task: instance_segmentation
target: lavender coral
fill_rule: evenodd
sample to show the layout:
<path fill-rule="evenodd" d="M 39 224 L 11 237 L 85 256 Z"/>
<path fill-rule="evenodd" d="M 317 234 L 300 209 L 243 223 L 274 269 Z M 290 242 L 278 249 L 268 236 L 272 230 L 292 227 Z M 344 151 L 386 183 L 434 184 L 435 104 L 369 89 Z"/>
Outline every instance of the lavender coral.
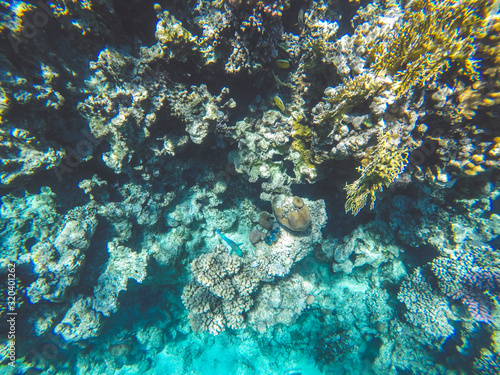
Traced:
<path fill-rule="evenodd" d="M 494 296 L 500 292 L 500 258 L 497 253 L 488 245 L 480 243 L 473 243 L 469 242 L 463 246 L 449 257 L 440 256 L 431 263 L 432 270 L 439 280 L 439 285 L 440 289 L 445 295 L 457 300 L 459 300 L 467 306 L 470 313 L 475 320 L 479 322 L 492 322 L 492 310 L 494 306 Z"/>
<path fill-rule="evenodd" d="M 421 328 L 427 333 L 435 338 L 446 338 L 454 333 L 454 329 L 449 320 L 453 315 L 444 296 L 434 293 L 430 285 L 426 280 L 424 276 L 421 268 L 418 268 L 402 283 L 398 298 L 401 302 L 405 304 L 408 310 L 406 316 L 409 322 Z"/>

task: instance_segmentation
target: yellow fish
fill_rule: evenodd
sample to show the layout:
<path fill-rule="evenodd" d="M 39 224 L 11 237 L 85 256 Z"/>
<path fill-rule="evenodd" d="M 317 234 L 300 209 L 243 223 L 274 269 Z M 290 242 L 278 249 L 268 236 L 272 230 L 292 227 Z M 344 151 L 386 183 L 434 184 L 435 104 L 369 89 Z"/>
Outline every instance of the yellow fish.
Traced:
<path fill-rule="evenodd" d="M 280 59 L 275 61 L 277 67 L 281 69 L 288 69 L 290 66 L 290 62 L 288 60 Z"/>
<path fill-rule="evenodd" d="M 276 105 L 280 110 L 283 114 L 285 111 L 285 107 L 283 102 L 281 98 L 277 95 L 275 95 L 274 98 L 274 102 Z"/>

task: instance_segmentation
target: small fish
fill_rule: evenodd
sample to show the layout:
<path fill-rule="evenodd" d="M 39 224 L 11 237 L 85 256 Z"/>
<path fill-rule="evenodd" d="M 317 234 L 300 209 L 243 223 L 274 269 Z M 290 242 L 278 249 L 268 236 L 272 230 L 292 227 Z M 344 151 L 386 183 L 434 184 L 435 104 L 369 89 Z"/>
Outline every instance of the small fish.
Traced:
<path fill-rule="evenodd" d="M 277 95 L 275 95 L 274 98 L 274 102 L 276 105 L 280 110 L 283 114 L 285 111 L 285 107 L 283 102 L 281 98 Z"/>
<path fill-rule="evenodd" d="M 290 66 L 290 62 L 288 60 L 284 59 L 280 59 L 275 61 L 277 67 L 281 69 L 288 69 Z"/>
<path fill-rule="evenodd" d="M 302 5 L 298 13 L 297 22 L 299 30 L 301 33 L 304 29 L 304 25 L 305 17 L 306 4 Z"/>
<path fill-rule="evenodd" d="M 233 241 L 224 235 L 217 229 L 216 232 L 229 246 L 238 256 L 242 257 L 243 255 L 241 250 L 239 246 L 243 243 L 237 244 Z"/>

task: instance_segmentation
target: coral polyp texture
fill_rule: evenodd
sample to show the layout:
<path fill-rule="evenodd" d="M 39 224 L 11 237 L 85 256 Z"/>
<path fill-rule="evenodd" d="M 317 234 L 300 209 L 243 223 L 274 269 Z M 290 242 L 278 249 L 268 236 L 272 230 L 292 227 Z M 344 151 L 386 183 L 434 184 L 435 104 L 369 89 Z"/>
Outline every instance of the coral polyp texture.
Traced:
<path fill-rule="evenodd" d="M 184 374 L 498 374 L 500 358 L 500 211 L 500 0 L 306 0 L 78 1 L 0 1 L 0 295 L 0 360 L 6 373 L 77 374 L 159 373 Z"/>

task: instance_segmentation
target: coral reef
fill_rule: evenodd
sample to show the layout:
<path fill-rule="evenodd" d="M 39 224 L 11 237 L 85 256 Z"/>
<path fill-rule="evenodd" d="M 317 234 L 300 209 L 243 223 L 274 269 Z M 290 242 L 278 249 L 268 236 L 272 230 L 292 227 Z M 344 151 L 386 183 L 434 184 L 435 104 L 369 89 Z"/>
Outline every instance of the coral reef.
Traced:
<path fill-rule="evenodd" d="M 190 311 L 189 317 L 191 325 L 195 331 L 208 331 L 215 336 L 227 327 L 235 329 L 245 327 L 244 315 L 254 303 L 255 296 L 252 295 L 261 282 L 271 282 L 275 276 L 284 276 L 289 273 L 292 265 L 306 256 L 313 249 L 313 244 L 322 238 L 320 230 L 325 224 L 326 216 L 323 202 L 314 202 L 306 201 L 302 204 L 311 206 L 312 228 L 307 236 L 298 237 L 287 232 L 281 234 L 277 241 L 270 246 L 262 241 L 255 244 L 255 257 L 247 256 L 241 259 L 235 255 L 230 255 L 221 247 L 217 247 L 208 254 L 204 254 L 194 260 L 191 265 L 194 278 L 185 288 L 182 297 L 183 303 Z M 288 199 L 293 202 L 293 197 L 281 197 L 281 201 Z M 284 284 L 283 288 L 293 288 Z M 294 314 L 300 314 L 301 309 Z M 310 290 L 303 292 L 307 295 Z M 291 317 L 287 322 L 292 323 Z M 260 309 L 264 308 L 261 304 Z"/>
<path fill-rule="evenodd" d="M 468 307 L 468 309 L 474 319 L 480 322 L 492 322 L 492 315 L 491 311 L 494 306 L 495 298 L 500 288 L 500 259 L 497 253 L 488 245 L 475 242 L 471 242 L 467 241 L 464 245 L 460 247 L 449 257 L 439 257 L 433 260 L 431 264 L 431 269 L 438 279 L 440 289 L 447 296 L 459 300 Z"/>
<path fill-rule="evenodd" d="M 34 265 L 34 272 L 38 277 L 36 281 L 30 285 L 27 291 L 27 295 L 31 303 L 36 303 L 43 299 L 54 302 L 63 300 L 67 289 L 77 283 L 81 269 L 85 260 L 85 253 L 89 246 L 97 224 L 95 209 L 91 207 L 77 207 L 69 212 L 64 218 L 59 230 L 33 246 L 31 253 L 31 260 Z"/>
<path fill-rule="evenodd" d="M 281 225 L 290 230 L 296 232 L 302 232 L 308 230 L 311 224 L 311 213 L 309 208 L 304 203 L 302 198 L 295 196 L 290 203 L 290 199 L 286 200 L 283 196 L 277 196 L 273 202 L 273 211 L 277 220 Z"/>
<path fill-rule="evenodd" d="M 483 0 L 391 0 L 355 1 L 251 0 L 171 1 L 144 6 L 145 1 L 46 1 L 0 1 L 0 276 L 0 288 L 7 302 L 0 307 L 0 317 L 16 312 L 15 340 L 8 338 L 14 327 L 6 318 L 0 328 L 1 363 L 16 373 L 226 373 L 271 375 L 276 372 L 313 374 L 498 373 L 499 350 L 500 228 L 500 138 L 498 132 L 500 100 L 500 2 Z"/>
<path fill-rule="evenodd" d="M 347 200 L 345 205 L 346 213 L 350 211 L 355 215 L 364 207 L 369 195 L 371 202 L 370 209 L 374 208 L 376 197 L 375 193 L 383 191 L 384 187 L 388 187 L 403 171 L 407 162 L 408 153 L 408 149 L 398 144 L 399 138 L 397 133 L 390 131 L 384 133 L 381 131 L 378 136 L 378 143 L 373 150 L 367 151 L 368 154 L 363 161 L 367 165 L 363 165 L 358 169 L 361 173 L 361 177 L 353 183 L 346 186 L 347 196 Z"/>
<path fill-rule="evenodd" d="M 275 285 L 271 285 L 267 284 L 262 287 L 254 303 L 255 305 L 248 314 L 248 322 L 258 333 L 263 333 L 271 326 L 278 324 L 292 325 L 307 306 L 307 299 L 312 290 L 313 286 L 308 282 L 298 275 L 294 275 L 290 278 L 279 282 Z"/>
<path fill-rule="evenodd" d="M 49 187 L 42 187 L 39 194 L 30 194 L 26 191 L 22 197 L 11 195 L 6 195 L 2 196 L 2 204 L 0 208 L 0 221 L 2 242 L 1 243 L 1 257 L 4 262 L 14 261 L 17 257 L 27 253 L 29 250 L 28 239 L 33 238 L 44 239 L 58 218 L 55 202 L 55 195 Z"/>
<path fill-rule="evenodd" d="M 409 322 L 423 329 L 430 335 L 436 338 L 446 338 L 454 333 L 454 329 L 448 320 L 455 318 L 449 306 L 444 297 L 434 292 L 428 282 L 425 281 L 420 268 L 414 270 L 411 276 L 402 283 L 400 291 L 398 295 L 398 299 L 405 304 L 408 310 L 406 316 Z"/>
<path fill-rule="evenodd" d="M 347 273 L 351 273 L 353 269 L 368 264 L 373 267 L 377 268 L 384 263 L 398 257 L 402 249 L 393 243 L 394 238 L 389 228 L 382 224 L 376 224 L 372 222 L 364 226 L 360 224 L 351 234 L 334 244 L 334 249 L 332 268 L 334 272 L 342 271 Z"/>
<path fill-rule="evenodd" d="M 170 92 L 167 97 L 171 105 L 173 114 L 181 118 L 186 125 L 186 130 L 189 135 L 191 140 L 196 144 L 201 144 L 210 133 L 214 131 L 217 125 L 221 126 L 227 119 L 227 115 L 222 111 L 226 108 L 234 108 L 235 104 L 234 100 L 230 100 L 226 103 L 222 103 L 223 97 L 228 94 L 229 90 L 227 88 L 223 88 L 220 95 L 214 99 L 207 90 L 206 84 L 199 87 L 191 86 L 191 93 L 181 87 Z"/>
<path fill-rule="evenodd" d="M 63 150 L 54 149 L 49 142 L 43 140 L 43 137 L 34 137 L 26 130 L 8 126 L 10 132 L 0 128 L 0 155 L 2 159 L 0 173 L 0 187 L 10 187 L 21 184 L 42 170 L 47 169 L 51 169 L 57 166 L 65 155 Z"/>
<path fill-rule="evenodd" d="M 237 256 L 228 254 L 224 249 L 219 247 L 210 253 L 195 259 L 191 266 L 195 279 L 185 287 L 182 297 L 183 303 L 190 311 L 190 324 L 195 331 L 203 330 L 215 335 L 224 330 L 226 326 L 233 329 L 242 328 L 244 319 L 242 314 L 247 312 L 253 304 L 253 300 L 250 296 L 259 283 L 259 276 L 256 270 L 242 264 Z"/>

